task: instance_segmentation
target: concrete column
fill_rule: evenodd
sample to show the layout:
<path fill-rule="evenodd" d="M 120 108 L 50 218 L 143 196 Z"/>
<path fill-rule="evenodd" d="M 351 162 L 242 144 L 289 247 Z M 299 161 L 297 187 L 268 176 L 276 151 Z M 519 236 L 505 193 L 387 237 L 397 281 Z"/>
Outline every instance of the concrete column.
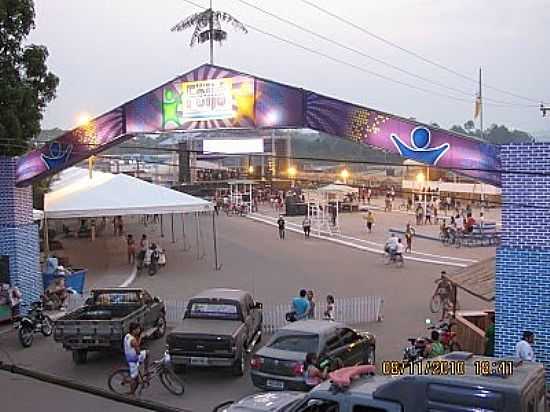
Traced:
<path fill-rule="evenodd" d="M 16 158 L 0 157 L 0 256 L 7 256 L 9 260 L 9 283 L 20 289 L 23 295 L 23 303 L 28 304 L 39 299 L 40 295 L 43 291 L 42 278 L 39 266 L 39 246 L 38 225 L 34 224 L 32 218 L 32 187 L 16 188 L 15 184 Z"/>

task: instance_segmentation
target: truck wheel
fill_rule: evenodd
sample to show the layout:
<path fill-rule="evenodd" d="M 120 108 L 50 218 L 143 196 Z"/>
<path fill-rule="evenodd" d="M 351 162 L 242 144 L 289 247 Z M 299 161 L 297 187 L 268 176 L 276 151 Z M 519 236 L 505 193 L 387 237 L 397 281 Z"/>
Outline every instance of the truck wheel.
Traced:
<path fill-rule="evenodd" d="M 246 350 L 242 347 L 241 352 L 232 367 L 232 374 L 235 376 L 243 376 L 246 366 Z"/>
<path fill-rule="evenodd" d="M 153 335 L 154 340 L 155 339 L 159 339 L 163 337 L 165 335 L 166 331 L 166 320 L 164 315 L 163 315 L 158 319 L 157 324 L 157 328 Z"/>
<path fill-rule="evenodd" d="M 74 350 L 72 353 L 73 362 L 78 365 L 86 363 L 87 359 L 87 352 L 88 351 L 79 349 L 80 350 Z"/>

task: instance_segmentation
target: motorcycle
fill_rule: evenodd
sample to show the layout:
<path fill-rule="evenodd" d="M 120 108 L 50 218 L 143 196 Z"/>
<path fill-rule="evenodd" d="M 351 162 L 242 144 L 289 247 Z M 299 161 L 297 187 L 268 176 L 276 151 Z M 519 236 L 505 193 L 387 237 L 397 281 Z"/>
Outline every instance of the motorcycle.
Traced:
<path fill-rule="evenodd" d="M 51 335 L 53 331 L 53 322 L 49 316 L 44 314 L 44 307 L 43 302 L 39 301 L 40 302 L 33 302 L 30 306 L 29 312 L 20 319 L 14 326 L 18 331 L 19 341 L 24 348 L 28 348 L 32 345 L 34 334 L 40 332 L 46 337 Z"/>
<path fill-rule="evenodd" d="M 404 260 L 402 254 L 398 254 L 397 252 L 397 248 L 393 247 L 387 247 L 387 245 L 384 249 L 384 262 L 387 266 L 391 263 L 395 263 L 397 267 L 402 267 L 404 264 Z"/>
<path fill-rule="evenodd" d="M 457 340 L 457 333 L 451 330 L 455 324 L 451 321 L 452 322 L 443 322 L 436 326 L 430 326 L 431 322 L 428 318 L 426 322 L 428 326 L 427 329 L 430 330 L 434 330 L 439 331 L 440 341 L 448 352 L 461 351 L 462 349 L 461 344 Z"/>
<path fill-rule="evenodd" d="M 419 361 L 423 360 L 426 356 L 426 349 L 431 340 L 425 337 L 418 337 L 414 338 L 408 338 L 410 345 L 403 350 L 403 361 L 405 365 Z"/>

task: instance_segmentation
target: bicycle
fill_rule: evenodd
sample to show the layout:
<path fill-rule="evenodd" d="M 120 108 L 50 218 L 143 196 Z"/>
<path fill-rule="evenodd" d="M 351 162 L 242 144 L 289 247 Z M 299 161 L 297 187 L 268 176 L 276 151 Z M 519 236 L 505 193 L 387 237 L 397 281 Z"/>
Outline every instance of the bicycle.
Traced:
<path fill-rule="evenodd" d="M 170 393 L 179 396 L 183 395 L 185 389 L 183 381 L 177 376 L 170 366 L 170 356 L 166 351 L 164 355 L 161 359 L 153 362 L 148 373 L 145 374 L 140 367 L 137 379 L 138 383 L 135 391 L 139 396 L 144 389 L 149 387 L 152 379 L 157 374 L 161 383 Z M 108 379 L 108 386 L 110 390 L 120 395 L 130 395 L 131 385 L 133 381 L 131 377 L 129 368 L 120 368 L 111 373 Z"/>
<path fill-rule="evenodd" d="M 442 306 L 447 308 L 451 305 L 450 296 L 452 292 L 452 287 L 447 279 L 443 277 L 435 280 L 435 282 L 437 285 L 435 290 L 430 301 L 430 309 L 432 313 L 436 313 L 441 310 Z M 449 285 L 447 288 L 447 284 Z"/>

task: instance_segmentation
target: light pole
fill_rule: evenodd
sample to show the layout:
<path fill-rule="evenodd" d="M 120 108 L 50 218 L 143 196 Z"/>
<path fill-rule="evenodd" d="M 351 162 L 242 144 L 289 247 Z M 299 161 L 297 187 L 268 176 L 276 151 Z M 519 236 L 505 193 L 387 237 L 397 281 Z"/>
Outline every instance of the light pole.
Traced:
<path fill-rule="evenodd" d="M 287 173 L 289 177 L 291 180 L 291 188 L 294 188 L 295 184 L 295 180 L 294 180 L 297 174 L 297 170 L 295 167 L 291 166 L 287 169 Z"/>
<path fill-rule="evenodd" d="M 426 208 L 426 198 L 424 194 L 423 186 L 426 179 L 426 178 L 423 172 L 421 171 L 417 173 L 416 177 L 416 181 L 419 185 L 419 192 L 422 197 L 423 195 L 424 212 Z"/>

